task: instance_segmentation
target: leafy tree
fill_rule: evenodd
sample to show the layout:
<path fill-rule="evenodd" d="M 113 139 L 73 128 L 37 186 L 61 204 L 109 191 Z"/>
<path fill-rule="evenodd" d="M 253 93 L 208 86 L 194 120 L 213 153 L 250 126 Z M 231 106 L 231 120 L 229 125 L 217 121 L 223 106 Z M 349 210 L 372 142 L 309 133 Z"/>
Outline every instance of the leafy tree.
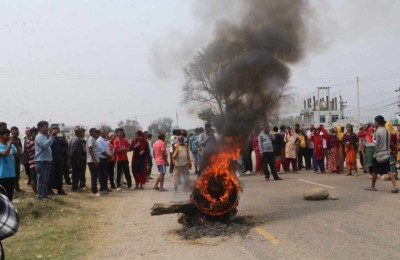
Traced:
<path fill-rule="evenodd" d="M 138 121 L 134 120 L 127 119 L 124 123 L 124 121 L 121 121 L 118 123 L 118 127 L 123 129 L 125 133 L 127 139 L 132 139 L 135 135 L 136 132 L 141 129 L 141 127 Z"/>
<path fill-rule="evenodd" d="M 167 133 L 171 132 L 172 130 L 173 119 L 169 117 L 165 117 L 154 120 L 150 125 L 149 124 L 148 130 L 150 133 L 155 134 L 159 131 L 161 130 Z"/>

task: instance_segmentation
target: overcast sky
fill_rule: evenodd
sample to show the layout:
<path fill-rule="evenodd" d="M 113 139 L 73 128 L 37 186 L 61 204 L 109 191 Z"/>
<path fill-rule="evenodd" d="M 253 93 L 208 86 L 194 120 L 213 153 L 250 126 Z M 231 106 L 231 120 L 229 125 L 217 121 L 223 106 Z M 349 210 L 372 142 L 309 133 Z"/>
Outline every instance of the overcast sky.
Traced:
<path fill-rule="evenodd" d="M 213 22 L 220 19 L 235 19 L 231 8 L 222 9 L 229 1 L 206 1 L 211 5 L 217 5 L 216 11 L 209 13 L 199 9 L 196 1 L 180 0 L 83 1 L 79 0 L 57 1 L 11 1 L 0 0 L 0 77 L 1 95 L 0 120 L 19 127 L 32 126 L 42 119 L 74 125 L 79 124 L 90 126 L 106 123 L 114 126 L 121 120 L 136 118 L 145 129 L 152 120 L 165 116 L 175 119 L 176 111 L 179 116 L 179 126 L 187 128 L 199 126 L 202 122 L 191 112 L 193 108 L 182 104 L 181 88 L 183 84 L 181 69 L 201 47 L 207 44 L 212 38 Z M 313 94 L 317 86 L 332 86 L 332 93 L 341 94 L 349 103 L 347 115 L 355 115 L 356 99 L 355 77 L 360 76 L 360 84 L 362 116 L 369 116 L 379 113 L 392 117 L 397 110 L 395 89 L 400 86 L 399 48 L 400 44 L 400 1 L 348 1 L 342 0 L 322 1 L 312 0 L 315 15 L 313 22 L 321 32 L 317 39 L 319 47 L 310 51 L 304 61 L 293 66 L 291 83 L 300 99 Z M 290 112 L 297 114 L 295 106 Z"/>

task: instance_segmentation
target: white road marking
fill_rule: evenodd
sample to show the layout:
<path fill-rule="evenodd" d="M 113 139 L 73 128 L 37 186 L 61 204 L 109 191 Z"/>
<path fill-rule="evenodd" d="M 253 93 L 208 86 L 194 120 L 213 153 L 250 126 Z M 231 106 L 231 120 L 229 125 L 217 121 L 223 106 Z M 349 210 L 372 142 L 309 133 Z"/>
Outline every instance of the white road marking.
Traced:
<path fill-rule="evenodd" d="M 301 179 L 297 179 L 300 181 L 316 185 L 321 186 L 326 188 L 335 189 L 335 187 L 330 186 L 326 185 L 313 182 Z"/>

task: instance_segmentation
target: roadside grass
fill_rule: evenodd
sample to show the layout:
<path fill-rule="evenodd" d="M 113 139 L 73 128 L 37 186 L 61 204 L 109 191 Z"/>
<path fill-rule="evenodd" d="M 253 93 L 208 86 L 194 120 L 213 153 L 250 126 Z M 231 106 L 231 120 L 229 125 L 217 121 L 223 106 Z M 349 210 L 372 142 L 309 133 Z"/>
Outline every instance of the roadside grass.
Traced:
<path fill-rule="evenodd" d="M 13 202 L 19 212 L 20 222 L 20 227 L 18 232 L 14 236 L 3 241 L 3 243 L 6 259 L 83 259 L 90 254 L 91 247 L 89 242 L 93 235 L 96 223 L 93 220 L 98 212 L 90 203 L 94 197 L 86 193 L 70 194 L 67 196 L 53 196 L 45 200 L 38 200 L 30 190 L 28 192 L 22 193 L 18 193 Z M 26 179 L 21 178 L 21 187 L 25 187 Z M 21 172 L 21 177 L 24 176 Z"/>

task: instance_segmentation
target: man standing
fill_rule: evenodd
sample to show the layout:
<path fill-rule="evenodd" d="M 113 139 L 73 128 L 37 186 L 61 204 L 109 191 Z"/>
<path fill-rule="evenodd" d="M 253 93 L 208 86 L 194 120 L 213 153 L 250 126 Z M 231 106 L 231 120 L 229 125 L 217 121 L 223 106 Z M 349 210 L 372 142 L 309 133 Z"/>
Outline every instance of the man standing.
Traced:
<path fill-rule="evenodd" d="M 274 180 L 282 180 L 277 174 L 275 166 L 274 151 L 272 142 L 275 138 L 276 137 L 270 134 L 269 126 L 265 125 L 262 130 L 258 137 L 258 138 L 260 153 L 263 159 L 263 169 L 266 181 L 269 181 L 270 175 L 270 173 L 268 167 L 269 166 L 271 170 Z"/>
<path fill-rule="evenodd" d="M 99 153 L 98 146 L 96 141 L 99 136 L 99 131 L 95 128 L 91 128 L 89 131 L 90 136 L 89 137 L 86 144 L 87 148 L 87 163 L 90 171 L 91 179 L 91 191 L 93 195 L 100 195 L 96 192 L 98 191 L 97 186 L 98 179 L 99 175 Z M 107 189 L 103 192 L 107 193 Z"/>
<path fill-rule="evenodd" d="M 373 162 L 372 171 L 371 186 L 365 189 L 371 191 L 376 191 L 375 185 L 377 180 L 377 174 L 383 175 L 388 174 L 393 186 L 391 192 L 396 194 L 399 190 L 396 184 L 396 178 L 391 170 L 390 165 L 390 133 L 385 128 L 385 120 L 383 116 L 380 115 L 375 117 L 375 126 L 377 129 L 375 133 L 375 138 L 376 142 L 374 155 Z"/>
<path fill-rule="evenodd" d="M 125 135 L 122 128 L 118 128 L 117 130 L 116 128 L 117 137 L 118 138 L 114 140 L 114 150 L 116 154 L 117 172 L 117 190 L 121 190 L 121 176 L 123 171 L 128 187 L 129 188 L 133 187 L 132 186 L 132 179 L 130 174 L 128 157 L 127 154 L 129 151 L 130 145 L 128 141 L 127 139 L 126 141 Z"/>
<path fill-rule="evenodd" d="M 108 189 L 107 181 L 108 179 L 108 161 L 112 156 L 106 140 L 107 133 L 102 129 L 100 131 L 100 137 L 96 140 L 98 148 L 100 162 L 99 167 L 99 174 L 100 190 L 103 194 L 107 194 L 108 191 L 112 191 Z"/>
<path fill-rule="evenodd" d="M 29 155 L 27 149 L 27 145 L 30 141 L 31 133 L 30 134 L 30 129 L 28 126 L 25 130 L 25 135 L 24 140 L 23 147 L 22 164 L 23 162 L 25 172 L 28 178 L 28 180 L 27 185 L 30 186 L 31 184 L 31 174 L 29 162 Z"/>
<path fill-rule="evenodd" d="M 71 141 L 69 146 L 70 154 L 69 152 L 73 172 L 72 177 L 72 191 L 78 191 L 78 184 L 80 189 L 86 189 L 86 180 L 85 176 L 86 168 L 86 142 L 84 139 L 85 129 L 80 127 L 81 126 L 76 126 L 74 130 L 75 132 L 75 137 Z"/>
<path fill-rule="evenodd" d="M 21 168 L 21 155 L 16 155 L 15 153 L 15 162 L 16 180 L 15 191 L 19 192 L 23 192 L 22 191 L 19 184 Z M 18 127 L 14 126 L 12 126 L 10 130 L 11 130 L 11 134 L 13 137 L 13 144 L 17 147 L 22 151 L 22 143 L 20 138 L 19 137 L 19 131 Z"/>
<path fill-rule="evenodd" d="M 64 141 L 62 139 L 62 134 L 61 136 L 57 136 L 56 140 L 54 142 L 51 147 L 53 160 L 52 161 L 51 174 L 51 178 L 49 181 L 49 185 L 48 189 L 50 195 L 53 188 L 57 189 L 57 194 L 60 195 L 67 195 L 67 194 L 63 189 L 63 184 L 64 162 L 64 150 L 66 149 Z M 59 128 L 57 125 L 53 125 L 51 130 L 58 130 L 59 132 Z"/>
<path fill-rule="evenodd" d="M 35 165 L 37 173 L 38 188 L 38 198 L 41 199 L 48 198 L 48 183 L 50 171 L 52 160 L 52 155 L 51 146 L 54 142 L 57 135 L 59 133 L 57 129 L 52 130 L 50 137 L 46 137 L 49 131 L 49 123 L 45 121 L 40 121 L 37 125 L 39 132 L 35 139 Z"/>
<path fill-rule="evenodd" d="M 158 190 L 161 192 L 167 191 L 164 187 L 164 179 L 166 171 L 166 167 L 169 166 L 168 161 L 168 157 L 166 149 L 165 140 L 165 134 L 163 133 L 159 133 L 158 140 L 154 143 L 153 148 L 154 157 L 156 161 L 158 170 L 159 171 L 159 175 L 153 188 L 153 189 Z M 158 186 L 160 183 L 160 187 Z"/>
<path fill-rule="evenodd" d="M 7 196 L 10 201 L 12 201 L 16 181 L 15 168 L 15 155 L 19 155 L 21 152 L 13 143 L 13 136 L 10 136 L 11 131 L 6 128 L 0 126 L 0 185 L 3 186 L 7 193 Z"/>
<path fill-rule="evenodd" d="M 197 176 L 198 172 L 198 166 L 200 158 L 199 159 L 198 142 L 200 132 L 199 128 L 196 128 L 195 131 L 194 135 L 190 137 L 189 142 L 189 149 L 192 154 L 193 164 L 194 162 L 195 173 Z"/>

